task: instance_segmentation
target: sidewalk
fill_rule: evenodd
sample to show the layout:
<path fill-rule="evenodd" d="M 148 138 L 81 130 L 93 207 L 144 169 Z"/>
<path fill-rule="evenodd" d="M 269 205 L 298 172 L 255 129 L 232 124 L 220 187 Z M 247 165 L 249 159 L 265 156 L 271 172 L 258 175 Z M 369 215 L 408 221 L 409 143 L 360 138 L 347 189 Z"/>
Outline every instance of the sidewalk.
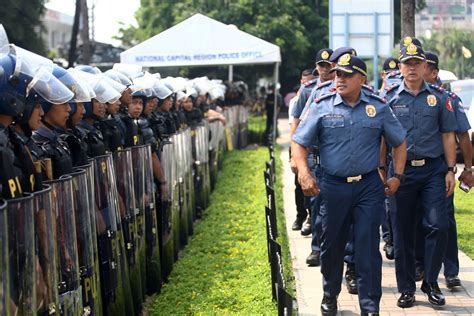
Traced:
<path fill-rule="evenodd" d="M 290 169 L 288 159 L 289 137 L 289 127 L 287 119 L 279 119 L 279 126 L 280 136 L 277 142 L 282 146 L 281 157 L 283 164 L 283 192 L 286 221 L 295 278 L 299 315 L 320 315 L 320 305 L 322 298 L 322 278 L 319 267 L 308 267 L 305 261 L 310 252 L 311 236 L 302 236 L 299 231 L 292 231 L 291 226 L 295 218 L 296 211 L 294 200 L 294 175 Z M 380 315 L 474 315 L 474 262 L 462 252 L 459 253 L 460 269 L 459 276 L 464 286 L 452 292 L 445 287 L 444 276 L 440 273 L 439 284 L 446 298 L 446 306 L 434 308 L 428 301 L 426 295 L 417 288 L 415 306 L 408 309 L 400 309 L 396 304 L 399 294 L 396 287 L 395 270 L 394 261 L 387 260 L 382 252 L 383 242 L 380 248 L 383 255 L 382 286 L 383 294 L 380 306 Z M 340 315 L 359 315 L 360 312 L 357 295 L 348 294 L 344 283 L 338 299 Z M 422 283 L 417 283 L 418 288 Z"/>

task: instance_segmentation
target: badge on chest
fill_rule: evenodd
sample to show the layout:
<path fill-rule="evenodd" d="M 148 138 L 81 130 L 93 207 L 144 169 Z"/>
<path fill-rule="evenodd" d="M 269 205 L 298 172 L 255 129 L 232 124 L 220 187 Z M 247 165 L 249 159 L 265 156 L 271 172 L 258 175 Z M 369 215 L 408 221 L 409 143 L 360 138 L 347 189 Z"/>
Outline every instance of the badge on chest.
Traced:
<path fill-rule="evenodd" d="M 370 117 L 375 117 L 377 112 L 376 113 L 376 109 L 374 105 L 368 104 L 365 108 L 367 116 Z"/>
<path fill-rule="evenodd" d="M 437 99 L 435 95 L 431 94 L 430 93 L 427 97 L 427 102 L 429 106 L 433 107 L 437 105 Z"/>

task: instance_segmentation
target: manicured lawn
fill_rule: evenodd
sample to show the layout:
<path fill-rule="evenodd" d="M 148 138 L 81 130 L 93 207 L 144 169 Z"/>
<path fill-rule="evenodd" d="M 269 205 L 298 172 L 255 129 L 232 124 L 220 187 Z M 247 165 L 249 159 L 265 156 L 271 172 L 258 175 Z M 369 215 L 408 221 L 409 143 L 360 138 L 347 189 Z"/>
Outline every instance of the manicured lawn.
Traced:
<path fill-rule="evenodd" d="M 204 212 L 201 220 L 195 226 L 195 233 L 175 266 L 167 284 L 162 289 L 161 294 L 153 296 L 146 308 L 150 315 L 216 314 L 267 315 L 277 315 L 277 309 L 271 297 L 271 281 L 267 253 L 264 206 L 266 201 L 263 173 L 269 154 L 267 148 L 260 148 L 256 150 L 228 152 L 225 157 L 223 170 L 211 198 L 210 207 Z M 279 232 L 286 232 L 283 228 L 281 185 L 281 178 L 277 184 L 279 215 Z M 288 242 L 280 237 L 284 252 L 286 271 L 291 276 L 291 264 L 288 252 Z M 292 279 L 287 284 L 293 289 Z M 277 165 L 282 166 L 278 158 Z"/>
<path fill-rule="evenodd" d="M 455 216 L 457 225 L 458 241 L 458 245 L 460 249 L 464 252 L 472 259 L 474 259 L 474 188 L 467 194 L 461 190 L 457 186 L 455 193 Z"/>

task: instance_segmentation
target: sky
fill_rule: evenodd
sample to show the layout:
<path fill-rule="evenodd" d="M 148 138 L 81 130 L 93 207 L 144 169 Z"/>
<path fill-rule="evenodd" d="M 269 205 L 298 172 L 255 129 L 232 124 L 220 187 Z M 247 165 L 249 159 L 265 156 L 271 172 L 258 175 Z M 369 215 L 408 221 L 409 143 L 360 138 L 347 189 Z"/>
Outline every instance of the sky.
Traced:
<path fill-rule="evenodd" d="M 120 27 L 119 21 L 127 25 L 137 25 L 134 14 L 140 5 L 140 0 L 87 0 L 89 8 L 95 5 L 94 13 L 95 17 L 95 40 L 116 45 L 120 45 L 120 41 L 114 40 L 113 36 L 118 35 L 118 31 Z M 75 8 L 75 0 L 50 0 L 46 5 L 48 8 L 62 12 L 72 16 L 74 16 Z"/>

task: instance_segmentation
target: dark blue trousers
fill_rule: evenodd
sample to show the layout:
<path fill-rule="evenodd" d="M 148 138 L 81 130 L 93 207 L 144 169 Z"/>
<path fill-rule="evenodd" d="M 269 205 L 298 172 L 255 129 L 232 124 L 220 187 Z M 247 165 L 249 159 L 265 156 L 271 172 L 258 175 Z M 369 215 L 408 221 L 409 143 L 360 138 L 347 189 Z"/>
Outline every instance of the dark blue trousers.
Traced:
<path fill-rule="evenodd" d="M 392 221 L 394 229 L 395 262 L 398 291 L 402 293 L 414 293 L 416 289 L 415 278 L 415 244 L 416 220 L 418 209 L 416 204 L 420 201 L 422 226 L 425 234 L 424 259 L 424 280 L 428 282 L 436 282 L 438 277 L 446 247 L 448 220 L 446 209 L 445 177 L 447 168 L 442 158 L 428 160 L 424 166 L 418 167 L 407 166 L 405 170 L 405 181 L 400 187 L 396 195 L 397 208 L 393 213 Z"/>
<path fill-rule="evenodd" d="M 351 225 L 353 226 L 354 246 L 354 256 L 356 267 L 359 301 L 361 311 L 368 312 L 378 312 L 380 299 L 382 294 L 381 287 L 381 269 L 382 261 L 379 249 L 379 242 L 380 238 L 379 229 L 381 223 L 384 195 L 384 186 L 376 170 L 359 182 L 345 183 L 331 176 L 323 174 L 320 190 L 321 206 L 320 211 L 322 231 L 321 240 L 321 271 L 323 275 L 323 289 L 326 296 L 335 297 L 341 292 L 341 286 L 345 249 Z"/>
<path fill-rule="evenodd" d="M 321 224 L 321 219 L 319 215 L 320 204 L 321 204 L 319 196 L 315 196 L 310 198 L 309 203 L 311 215 L 312 232 L 312 236 L 311 247 L 312 251 L 320 251 L 320 246 Z M 322 179 L 322 174 L 320 166 L 317 162 L 316 158 L 311 152 L 308 158 L 308 163 L 311 171 L 313 175 L 317 180 L 317 181 L 320 186 Z"/>

